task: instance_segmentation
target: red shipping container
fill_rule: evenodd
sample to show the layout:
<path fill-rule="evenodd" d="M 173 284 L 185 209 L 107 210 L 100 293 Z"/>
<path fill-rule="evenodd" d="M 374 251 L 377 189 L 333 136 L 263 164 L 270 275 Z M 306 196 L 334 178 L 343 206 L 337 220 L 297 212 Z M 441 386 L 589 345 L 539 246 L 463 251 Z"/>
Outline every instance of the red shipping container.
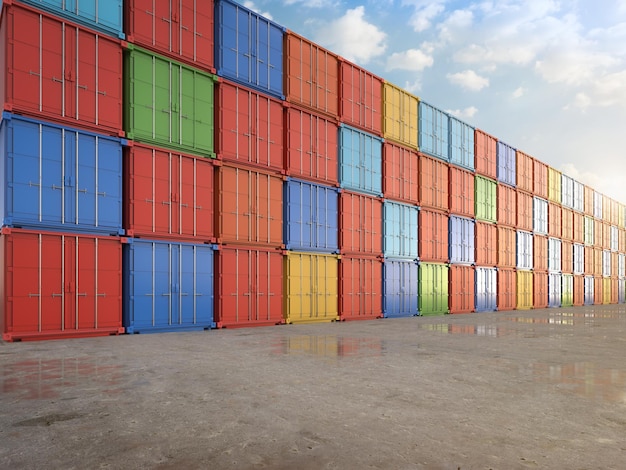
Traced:
<path fill-rule="evenodd" d="M 475 133 L 475 165 L 476 173 L 495 180 L 497 176 L 497 139 L 486 133 L 476 128 Z"/>
<path fill-rule="evenodd" d="M 284 51 L 285 65 L 284 75 L 286 100 L 291 103 L 300 105 L 320 113 L 336 118 L 338 117 L 339 95 L 339 59 L 337 55 L 303 37 L 289 31 L 285 34 L 285 47 Z"/>
<path fill-rule="evenodd" d="M 591 187 L 584 185 L 584 214 L 593 217 L 594 215 L 594 191 Z"/>
<path fill-rule="evenodd" d="M 225 81 L 220 81 L 218 85 L 216 109 L 217 119 L 217 149 L 218 157 L 225 161 L 235 162 L 239 165 L 250 165 L 261 168 L 282 171 L 284 166 L 283 155 L 284 119 L 282 103 L 268 96 Z"/>
<path fill-rule="evenodd" d="M 573 295 L 573 302 L 574 306 L 584 306 L 584 276 L 580 275 L 574 275 L 573 286 L 574 290 Z"/>
<path fill-rule="evenodd" d="M 562 222 L 562 210 L 560 205 L 550 202 L 548 204 L 548 232 L 549 236 L 557 238 L 561 238 Z"/>
<path fill-rule="evenodd" d="M 497 221 L 499 225 L 505 225 L 515 227 L 516 223 L 517 210 L 516 189 L 504 184 L 498 183 L 497 186 Z"/>
<path fill-rule="evenodd" d="M 2 314 L 0 318 L 3 341 L 12 341 L 99 336 L 123 333 L 122 320 L 122 246 L 120 238 L 70 234 L 57 232 L 41 232 L 4 228 L 0 237 L 0 248 L 2 279 Z"/>
<path fill-rule="evenodd" d="M 0 97 L 4 110 L 52 120 L 73 126 L 95 130 L 100 133 L 123 136 L 122 125 L 122 95 L 123 81 L 122 68 L 123 52 L 120 40 L 94 31 L 19 3 L 3 2 L 0 29 L 0 54 L 3 58 Z"/>
<path fill-rule="evenodd" d="M 433 262 L 447 262 L 449 258 L 449 219 L 447 213 L 425 209 L 420 209 L 418 217 L 418 254 L 420 261 Z"/>
<path fill-rule="evenodd" d="M 232 243 L 262 245 L 276 247 L 283 247 L 283 178 L 268 173 L 245 168 L 224 165 L 216 170 L 216 193 L 217 197 L 216 214 L 216 233 L 220 242 L 227 244 Z"/>
<path fill-rule="evenodd" d="M 567 240 L 572 241 L 574 238 L 574 225 L 573 227 L 574 219 L 574 211 L 563 207 L 561 211 L 562 212 L 561 219 L 562 226 L 561 232 L 561 236 L 563 240 Z"/>
<path fill-rule="evenodd" d="M 516 188 L 531 193 L 534 191 L 534 165 L 532 157 L 518 150 L 516 152 Z"/>
<path fill-rule="evenodd" d="M 191 0 L 125 0 L 125 19 L 127 39 L 130 43 L 136 44 L 176 60 L 213 73 L 214 69 L 214 5 L 212 0 L 205 1 Z"/>
<path fill-rule="evenodd" d="M 498 239 L 497 226 L 494 224 L 476 221 L 475 226 L 475 262 L 477 266 L 493 266 L 493 267 L 497 266 L 497 253 Z M 419 241 L 423 244 L 423 239 Z"/>
<path fill-rule="evenodd" d="M 342 191 L 339 196 L 339 247 L 342 254 L 356 254 L 360 256 L 382 256 L 383 223 L 382 219 L 383 203 L 381 199 L 357 193 L 346 191 Z"/>
<path fill-rule="evenodd" d="M 513 269 L 498 269 L 497 278 L 497 307 L 498 311 L 504 311 L 516 309 L 517 302 L 516 291 L 516 271 Z"/>
<path fill-rule="evenodd" d="M 533 307 L 536 309 L 540 309 L 547 308 L 548 304 L 548 273 L 540 271 L 533 271 Z"/>
<path fill-rule="evenodd" d="M 600 276 L 594 276 L 594 305 L 602 305 L 604 302 L 604 291 L 603 287 L 604 279 Z"/>
<path fill-rule="evenodd" d="M 591 246 L 584 246 L 584 270 L 586 275 L 595 275 L 595 258 L 594 248 Z"/>
<path fill-rule="evenodd" d="M 382 318 L 382 260 L 375 258 L 359 258 L 342 256 L 340 260 L 339 283 L 339 316 L 341 321 Z"/>
<path fill-rule="evenodd" d="M 125 169 L 124 184 L 124 226 L 127 235 L 136 237 L 165 238 L 171 240 L 185 239 L 214 242 L 214 168 L 212 160 L 155 148 L 134 142 L 128 149 L 124 165 Z"/>
<path fill-rule="evenodd" d="M 581 213 L 573 211 L 573 241 L 580 244 L 584 243 L 584 215 Z"/>
<path fill-rule="evenodd" d="M 518 190 L 517 193 L 517 210 L 516 225 L 518 229 L 522 230 L 533 231 L 533 198 L 532 194 Z"/>
<path fill-rule="evenodd" d="M 497 248 L 498 258 L 498 262 L 497 266 L 501 268 L 516 268 L 516 230 L 513 228 L 502 226 L 497 226 L 498 236 L 498 244 Z M 513 299 L 513 304 L 515 305 L 517 299 Z M 514 295 L 515 293 L 515 287 L 514 289 Z"/>
<path fill-rule="evenodd" d="M 383 191 L 385 199 L 390 199 L 409 204 L 419 204 L 418 182 L 419 164 L 419 157 L 418 153 L 400 145 L 386 141 L 383 145 Z"/>
<path fill-rule="evenodd" d="M 466 313 L 474 312 L 475 302 L 475 270 L 473 266 L 450 265 L 449 270 L 449 310 L 451 314 Z"/>
<path fill-rule="evenodd" d="M 449 169 L 449 208 L 451 213 L 468 217 L 473 218 L 475 213 L 474 202 L 474 173 L 464 170 L 450 164 Z"/>
<path fill-rule="evenodd" d="M 222 247 L 216 253 L 216 272 L 217 276 L 215 320 L 218 328 L 222 328 L 273 325 L 283 323 L 283 256 L 280 251 L 259 249 L 258 247 Z"/>
<path fill-rule="evenodd" d="M 548 271 L 548 237 L 535 234 L 533 236 L 533 266 L 534 270 L 539 271 Z"/>
<path fill-rule="evenodd" d="M 548 199 L 548 165 L 536 159 L 533 159 L 533 189 L 534 195 L 544 199 Z"/>
<path fill-rule="evenodd" d="M 342 122 L 361 129 L 378 136 L 382 136 L 382 94 L 383 80 L 370 72 L 344 59 L 340 59 L 340 104 L 339 118 Z"/>
<path fill-rule="evenodd" d="M 294 177 L 308 180 L 328 185 L 338 185 L 338 125 L 335 121 L 289 105 L 285 110 L 286 155 L 285 168 L 287 174 Z"/>
<path fill-rule="evenodd" d="M 573 262 L 573 243 L 569 241 L 562 240 L 561 245 L 561 266 L 562 272 L 568 274 L 572 274 L 574 269 Z"/>
<path fill-rule="evenodd" d="M 446 211 L 449 209 L 448 183 L 449 177 L 448 165 L 446 162 L 420 154 L 419 174 L 419 192 L 420 206 Z"/>

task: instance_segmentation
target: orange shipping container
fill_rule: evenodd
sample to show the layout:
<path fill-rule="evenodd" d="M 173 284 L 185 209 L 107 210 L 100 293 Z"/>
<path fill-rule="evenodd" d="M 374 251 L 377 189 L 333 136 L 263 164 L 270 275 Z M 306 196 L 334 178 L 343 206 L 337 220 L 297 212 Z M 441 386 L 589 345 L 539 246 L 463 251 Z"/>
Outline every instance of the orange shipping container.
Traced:
<path fill-rule="evenodd" d="M 549 236 L 557 238 L 561 238 L 562 222 L 562 215 L 561 206 L 552 202 L 549 202 L 548 207 L 548 232 Z"/>
<path fill-rule="evenodd" d="M 532 193 L 534 189 L 533 184 L 534 169 L 533 158 L 526 154 L 518 150 L 517 149 L 516 160 L 516 183 L 517 189 L 519 189 Z"/>
<path fill-rule="evenodd" d="M 468 313 L 474 311 L 475 297 L 475 270 L 473 266 L 450 265 L 449 270 L 449 311 L 451 314 L 462 313 Z"/>
<path fill-rule="evenodd" d="M 340 121 L 382 137 L 382 96 L 383 80 L 370 72 L 344 59 L 340 59 L 340 72 L 339 85 L 340 106 L 339 113 Z"/>
<path fill-rule="evenodd" d="M 573 212 L 573 241 L 576 243 L 584 243 L 584 214 L 577 212 Z"/>
<path fill-rule="evenodd" d="M 603 222 L 601 223 L 602 227 L 602 248 L 608 250 L 610 250 L 611 246 L 611 227 L 609 223 L 607 222 Z"/>
<path fill-rule="evenodd" d="M 602 305 L 604 302 L 604 279 L 600 276 L 594 276 L 594 305 Z"/>
<path fill-rule="evenodd" d="M 574 306 L 584 306 L 584 276 L 580 275 L 576 275 L 573 282 L 574 286 L 573 299 Z"/>
<path fill-rule="evenodd" d="M 375 256 L 382 256 L 382 234 L 383 224 L 382 219 L 383 203 L 381 199 L 357 193 L 346 191 L 342 191 L 339 196 L 340 203 L 339 218 L 339 247 L 342 254 L 353 254 Z"/>
<path fill-rule="evenodd" d="M 539 271 L 547 271 L 548 267 L 548 237 L 535 234 L 533 236 L 533 264 L 534 270 Z"/>
<path fill-rule="evenodd" d="M 626 253 L 626 230 L 624 229 L 619 229 L 618 234 L 618 251 L 621 253 Z"/>
<path fill-rule="evenodd" d="M 499 225 L 505 225 L 515 227 L 516 225 L 517 208 L 516 199 L 516 189 L 507 185 L 499 183 L 497 185 L 497 221 Z"/>
<path fill-rule="evenodd" d="M 466 216 L 472 218 L 474 217 L 474 173 L 464 170 L 453 165 L 449 166 L 449 208 L 451 213 Z"/>
<path fill-rule="evenodd" d="M 619 268 L 619 256 L 617 252 L 612 252 L 611 255 L 611 276 L 617 278 L 619 273 L 618 274 Z"/>
<path fill-rule="evenodd" d="M 496 157 L 497 153 L 497 139 L 486 133 L 477 129 L 475 131 L 475 165 L 476 173 L 495 180 L 497 176 L 497 161 Z"/>
<path fill-rule="evenodd" d="M 562 272 L 569 274 L 573 273 L 573 242 L 563 240 L 561 243 L 561 256 Z"/>
<path fill-rule="evenodd" d="M 544 199 L 548 199 L 548 165 L 534 158 L 533 163 L 533 174 L 534 172 L 533 189 L 534 195 Z"/>
<path fill-rule="evenodd" d="M 595 270 L 594 265 L 594 248 L 591 246 L 584 246 L 584 271 L 586 275 L 594 275 Z"/>
<path fill-rule="evenodd" d="M 497 280 L 497 305 L 498 311 L 514 310 L 517 304 L 516 291 L 516 273 L 514 269 L 498 269 Z"/>
<path fill-rule="evenodd" d="M 594 192 L 591 187 L 584 185 L 584 214 L 593 217 L 594 215 Z"/>
<path fill-rule="evenodd" d="M 619 301 L 619 284 L 618 279 L 616 279 L 612 278 L 611 280 L 610 278 L 611 288 L 611 304 L 617 304 Z"/>
<path fill-rule="evenodd" d="M 425 209 L 419 210 L 419 218 L 418 227 L 419 237 L 418 251 L 420 260 L 430 262 L 447 262 L 449 257 L 448 246 L 449 248 L 449 230 L 448 221 L 449 219 L 447 213 Z"/>
<path fill-rule="evenodd" d="M 476 221 L 475 226 L 475 262 L 477 266 L 493 267 L 497 266 L 497 236 L 497 226 L 494 224 Z"/>
<path fill-rule="evenodd" d="M 612 199 L 605 195 L 602 195 L 602 208 L 603 206 L 602 220 L 606 222 L 611 223 L 612 219 L 611 217 Z"/>
<path fill-rule="evenodd" d="M 597 219 L 593 219 L 594 227 L 594 246 L 600 248 L 602 248 L 604 244 L 603 231 L 603 223 L 601 220 Z"/>
<path fill-rule="evenodd" d="M 563 240 L 567 240 L 572 241 L 574 236 L 573 218 L 574 212 L 571 210 L 564 207 L 563 206 L 561 219 L 562 225 L 561 236 Z"/>
<path fill-rule="evenodd" d="M 595 247 L 597 248 L 593 248 L 593 274 L 596 276 L 603 276 L 603 249 Z"/>
<path fill-rule="evenodd" d="M 533 305 L 535 309 L 540 309 L 547 308 L 548 304 L 548 272 L 533 271 L 533 298 L 534 300 Z"/>
<path fill-rule="evenodd" d="M 385 199 L 390 199 L 409 204 L 419 204 L 418 182 L 419 164 L 419 156 L 417 152 L 386 140 L 383 145 L 383 191 Z"/>
<path fill-rule="evenodd" d="M 497 226 L 498 236 L 498 255 L 497 266 L 501 268 L 514 268 L 516 265 L 516 229 L 503 226 Z M 513 303 L 515 304 L 516 301 L 515 296 L 515 281 L 513 291 L 514 296 Z"/>
<path fill-rule="evenodd" d="M 529 193 L 517 190 L 517 210 L 516 225 L 518 229 L 522 230 L 533 231 L 533 196 Z"/>
<path fill-rule="evenodd" d="M 419 161 L 419 194 L 420 206 L 432 208 L 445 211 L 449 209 L 448 183 L 449 177 L 448 164 L 441 160 L 433 158 L 420 154 Z"/>
<path fill-rule="evenodd" d="M 339 316 L 342 321 L 379 318 L 383 316 L 382 309 L 382 263 L 381 259 L 371 258 L 341 257 L 339 265 Z"/>

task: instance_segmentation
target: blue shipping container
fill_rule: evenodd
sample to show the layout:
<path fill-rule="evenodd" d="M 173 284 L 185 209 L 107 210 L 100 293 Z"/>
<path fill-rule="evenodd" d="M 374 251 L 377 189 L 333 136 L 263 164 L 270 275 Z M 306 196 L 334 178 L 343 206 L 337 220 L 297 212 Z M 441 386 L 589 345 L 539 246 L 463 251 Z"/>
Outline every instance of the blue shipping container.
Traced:
<path fill-rule="evenodd" d="M 0 207 L 2 224 L 6 226 L 104 234 L 122 234 L 122 148 L 126 140 L 61 126 L 4 112 L 0 125 L 0 183 L 3 187 L 0 193 Z"/>
<path fill-rule="evenodd" d="M 449 143 L 450 147 L 449 154 L 451 163 L 468 169 L 474 171 L 475 167 L 475 148 L 474 144 L 475 128 L 453 117 L 449 117 Z"/>
<path fill-rule="evenodd" d="M 123 252 L 123 284 L 124 288 L 123 323 L 127 333 L 140 333 L 210 329 L 215 327 L 214 318 L 213 295 L 214 245 L 178 243 L 171 242 L 130 239 Z"/>
<path fill-rule="evenodd" d="M 497 150 L 496 154 L 497 160 L 497 180 L 514 187 L 516 186 L 516 150 L 512 147 L 498 140 L 497 145 Z"/>
<path fill-rule="evenodd" d="M 449 221 L 449 259 L 451 264 L 474 264 L 475 260 L 475 221 L 471 219 L 457 216 L 450 216 Z"/>
<path fill-rule="evenodd" d="M 215 52 L 217 71 L 217 75 L 274 96 L 282 100 L 284 99 L 283 82 L 283 59 L 284 49 L 283 40 L 286 29 L 283 27 L 231 0 L 217 0 L 215 4 Z"/>
<path fill-rule="evenodd" d="M 377 196 L 382 196 L 382 139 L 373 135 L 342 124 L 339 131 L 339 180 L 341 187 L 352 190 Z"/>
<path fill-rule="evenodd" d="M 312 251 L 328 253 L 338 253 L 338 214 L 339 192 L 337 188 L 329 187 L 308 182 L 289 178 L 284 187 L 284 242 L 287 249 L 292 250 Z"/>
<path fill-rule="evenodd" d="M 450 161 L 449 130 L 449 118 L 448 114 L 420 100 L 418 115 L 418 144 L 421 152 L 446 161 Z"/>
<path fill-rule="evenodd" d="M 383 207 L 383 249 L 385 257 L 416 259 L 418 258 L 418 208 L 416 207 L 389 201 L 385 201 Z"/>
<path fill-rule="evenodd" d="M 585 276 L 584 281 L 584 305 L 594 305 L 595 301 L 595 291 L 594 276 Z"/>
<path fill-rule="evenodd" d="M 418 266 L 417 262 L 413 261 L 390 259 L 386 259 L 383 265 L 384 276 L 383 283 L 383 314 L 385 318 L 418 316 Z"/>
<path fill-rule="evenodd" d="M 548 278 L 548 307 L 553 308 L 557 307 L 561 307 L 562 295 L 562 277 L 560 273 L 549 273 Z"/>
<path fill-rule="evenodd" d="M 21 1 L 51 13 L 81 24 L 88 27 L 119 38 L 124 40 L 123 25 L 123 0 L 92 0 L 88 1 L 82 0 L 19 0 Z"/>
<path fill-rule="evenodd" d="M 497 268 L 475 267 L 475 311 L 480 312 L 497 311 Z"/>

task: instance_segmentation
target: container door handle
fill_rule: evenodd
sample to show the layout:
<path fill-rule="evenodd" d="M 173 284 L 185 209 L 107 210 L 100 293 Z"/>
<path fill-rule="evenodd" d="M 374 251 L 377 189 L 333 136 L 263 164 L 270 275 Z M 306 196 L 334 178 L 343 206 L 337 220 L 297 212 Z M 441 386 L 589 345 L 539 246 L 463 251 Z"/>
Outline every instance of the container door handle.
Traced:
<path fill-rule="evenodd" d="M 38 183 L 34 183 L 30 181 L 29 182 L 29 186 L 32 186 L 30 187 L 35 186 L 39 187 L 42 186 Z M 53 188 L 54 190 L 54 185 Z"/>
<path fill-rule="evenodd" d="M 183 292 L 179 294 L 181 295 L 179 296 L 188 296 L 189 294 L 185 292 Z"/>
<path fill-rule="evenodd" d="M 40 76 L 39 77 L 42 75 L 40 73 L 32 71 L 31 69 L 29 72 L 30 75 Z"/>
<path fill-rule="evenodd" d="M 65 81 L 62 79 L 60 79 L 56 77 L 52 77 L 52 81 L 60 83 L 62 83 Z"/>
<path fill-rule="evenodd" d="M 160 295 L 165 296 L 171 296 L 171 293 L 163 293 Z M 153 295 L 151 294 L 145 294 L 148 295 Z"/>
<path fill-rule="evenodd" d="M 154 203 L 154 200 L 146 198 L 145 201 L 145 202 L 150 203 Z"/>
<path fill-rule="evenodd" d="M 169 201 L 162 201 L 162 205 L 171 205 L 171 202 Z"/>
<path fill-rule="evenodd" d="M 97 93 L 98 94 L 105 96 L 106 96 L 106 91 L 104 91 L 98 90 Z"/>
<path fill-rule="evenodd" d="M 63 188 L 63 186 L 58 186 L 53 184 L 51 187 L 52 187 L 52 189 L 58 190 L 62 190 Z"/>
<path fill-rule="evenodd" d="M 77 293 L 76 295 L 80 297 L 87 297 L 87 293 Z"/>
<path fill-rule="evenodd" d="M 106 197 L 106 192 L 97 192 L 96 194 L 99 196 Z"/>
<path fill-rule="evenodd" d="M 187 208 L 188 206 L 189 205 L 185 203 L 181 203 L 180 206 L 181 207 Z"/>
<path fill-rule="evenodd" d="M 41 297 L 41 294 L 35 293 L 30 293 L 29 292 L 28 297 Z M 54 297 L 54 294 L 53 295 Z"/>
<path fill-rule="evenodd" d="M 96 293 L 96 297 L 106 297 L 106 293 Z"/>
<path fill-rule="evenodd" d="M 89 88 L 85 85 L 81 85 L 77 84 L 77 88 L 80 88 L 86 90 Z"/>
<path fill-rule="evenodd" d="M 53 293 L 52 292 L 51 297 L 63 297 L 63 293 Z M 38 296 L 38 294 L 33 294 L 36 295 Z"/>
<path fill-rule="evenodd" d="M 78 189 L 77 192 L 85 193 L 85 194 L 89 191 L 86 189 Z"/>

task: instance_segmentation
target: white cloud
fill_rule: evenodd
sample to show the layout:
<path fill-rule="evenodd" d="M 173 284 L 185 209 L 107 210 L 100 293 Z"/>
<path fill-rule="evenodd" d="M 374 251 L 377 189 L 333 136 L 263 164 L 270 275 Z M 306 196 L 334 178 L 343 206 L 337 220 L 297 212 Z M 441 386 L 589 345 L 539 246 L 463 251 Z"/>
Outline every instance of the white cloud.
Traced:
<path fill-rule="evenodd" d="M 421 32 L 425 31 L 431 27 L 434 19 L 443 12 L 445 11 L 445 2 L 441 1 L 405 0 L 402 5 L 412 5 L 414 8 L 414 12 L 409 21 L 409 25 L 413 28 L 415 32 Z"/>
<path fill-rule="evenodd" d="M 477 114 L 478 110 L 475 106 L 471 106 L 464 109 L 446 110 L 446 112 L 453 116 L 458 118 L 461 119 L 470 119 L 472 118 Z"/>
<path fill-rule="evenodd" d="M 526 93 L 526 89 L 522 87 L 518 87 L 513 93 L 512 96 L 517 99 L 518 98 L 522 97 Z"/>
<path fill-rule="evenodd" d="M 422 71 L 424 68 L 433 66 L 434 61 L 433 57 L 419 49 L 410 49 L 405 51 L 393 53 L 388 59 L 386 68 L 388 71 L 397 69 L 415 71 Z"/>
<path fill-rule="evenodd" d="M 264 12 L 259 9 L 251 0 L 245 0 L 243 3 L 244 6 L 249 9 L 261 15 L 270 20 L 274 20 L 273 19 L 272 15 L 268 12 Z"/>
<path fill-rule="evenodd" d="M 577 181 L 584 184 L 596 189 L 600 188 L 604 185 L 602 179 L 598 174 L 582 170 L 573 163 L 568 162 L 561 164 L 558 168 L 558 170 Z"/>
<path fill-rule="evenodd" d="M 410 82 L 406 81 L 404 86 L 403 88 L 410 93 L 416 95 L 420 92 L 422 88 L 422 83 L 418 80 L 414 80 L 416 81 Z"/>
<path fill-rule="evenodd" d="M 447 74 L 446 76 L 450 82 L 454 84 L 462 87 L 471 91 L 479 91 L 484 88 L 489 86 L 489 79 L 478 75 L 475 71 L 471 70 L 467 70 L 457 73 L 451 74 Z"/>

